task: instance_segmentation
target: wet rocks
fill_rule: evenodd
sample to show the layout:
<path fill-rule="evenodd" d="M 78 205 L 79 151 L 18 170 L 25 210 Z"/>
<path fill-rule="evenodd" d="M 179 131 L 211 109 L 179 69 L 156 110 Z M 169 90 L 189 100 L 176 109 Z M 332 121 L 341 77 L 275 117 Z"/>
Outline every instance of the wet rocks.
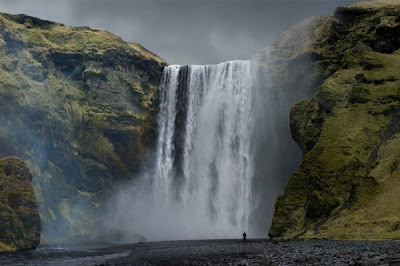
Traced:
<path fill-rule="evenodd" d="M 400 246 L 400 242 L 390 241 L 373 241 L 369 242 L 357 241 L 329 241 L 321 240 L 281 242 L 275 245 L 272 241 L 260 240 L 255 241 L 250 239 L 248 242 L 244 243 L 239 240 L 169 241 L 167 242 L 152 242 L 130 245 L 131 254 L 127 257 L 107 261 L 111 265 L 160 265 L 161 263 L 179 265 L 266 265 L 270 266 L 281 265 L 336 265 L 341 266 L 354 265 L 396 265 L 396 256 Z"/>
<path fill-rule="evenodd" d="M 371 259 L 366 259 L 360 264 L 363 266 L 378 266 L 379 264 L 379 260 L 376 258 L 369 258 Z"/>
<path fill-rule="evenodd" d="M 278 265 L 274 262 L 273 261 L 273 260 L 267 257 L 264 257 L 262 260 L 261 258 L 260 265 L 265 266 L 276 266 Z"/>
<path fill-rule="evenodd" d="M 389 260 L 389 266 L 400 266 L 400 258 L 395 258 L 397 259 L 393 259 Z"/>
<path fill-rule="evenodd" d="M 400 242 L 394 241 L 329 241 L 321 240 L 281 242 L 277 244 L 267 240 L 254 240 L 250 239 L 245 243 L 236 238 L 231 240 L 202 240 L 180 241 L 150 242 L 124 245 L 108 246 L 96 245 L 67 245 L 61 250 L 56 247 L 57 251 L 49 254 L 48 250 L 53 250 L 53 246 L 46 246 L 35 252 L 34 256 L 26 252 L 17 255 L 11 254 L 0 256 L 0 265 L 23 265 L 29 257 L 29 265 L 36 266 L 54 264 L 55 259 L 61 264 L 76 265 L 81 264 L 84 258 L 85 265 L 186 265 L 250 265 L 267 265 L 271 266 L 286 265 L 294 265 L 359 266 L 366 262 L 375 263 L 378 259 L 378 265 L 397 265 L 400 247 Z"/>

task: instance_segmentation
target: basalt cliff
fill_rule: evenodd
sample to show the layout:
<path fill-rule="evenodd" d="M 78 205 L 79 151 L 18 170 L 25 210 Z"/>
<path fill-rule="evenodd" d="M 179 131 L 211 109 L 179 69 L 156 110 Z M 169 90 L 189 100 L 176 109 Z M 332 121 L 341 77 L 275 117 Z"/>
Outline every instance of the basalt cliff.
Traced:
<path fill-rule="evenodd" d="M 312 97 L 295 105 L 290 111 L 290 128 L 293 139 L 298 143 L 303 153 L 303 161 L 289 180 L 284 193 L 278 197 L 275 207 L 275 212 L 269 234 L 273 239 L 305 238 L 352 239 L 400 239 L 400 203 L 397 198 L 400 193 L 400 14 L 400 2 L 380 0 L 369 2 L 363 2 L 337 9 L 333 16 L 313 18 L 307 20 L 295 26 L 282 36 L 272 47 L 272 58 L 276 57 L 276 77 L 294 77 L 290 73 L 299 73 L 292 68 L 303 68 L 298 62 L 302 62 L 311 67 L 308 72 L 301 75 L 301 79 L 287 79 L 285 86 L 295 91 L 305 85 L 315 92 Z M 262 51 L 258 56 L 259 61 L 266 52 Z"/>
<path fill-rule="evenodd" d="M 57 241 L 65 237 L 76 238 L 92 236 L 91 229 L 95 228 L 97 215 L 105 198 L 109 195 L 112 185 L 132 177 L 144 157 L 144 149 L 152 145 L 156 129 L 156 116 L 158 105 L 158 88 L 162 69 L 166 64 L 162 59 L 135 43 L 128 43 L 108 32 L 87 27 L 72 27 L 23 15 L 0 14 L 0 157 L 15 156 L 22 158 L 27 164 L 33 176 L 33 186 L 35 190 L 43 227 L 43 241 Z"/>

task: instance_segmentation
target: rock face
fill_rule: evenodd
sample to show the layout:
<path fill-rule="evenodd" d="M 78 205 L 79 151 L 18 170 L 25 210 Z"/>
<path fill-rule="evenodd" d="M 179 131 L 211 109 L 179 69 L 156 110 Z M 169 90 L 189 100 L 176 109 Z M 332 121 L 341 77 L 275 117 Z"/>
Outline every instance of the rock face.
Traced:
<path fill-rule="evenodd" d="M 323 82 L 311 99 L 298 103 L 292 108 L 290 116 L 290 126 L 292 135 L 303 151 L 303 160 L 300 166 L 290 179 L 284 194 L 278 197 L 275 208 L 275 212 L 269 234 L 273 238 L 293 238 L 370 239 L 400 239 L 400 202 L 398 198 L 400 191 L 400 13 L 400 3 L 396 1 L 373 1 L 338 8 L 332 17 L 312 19 L 314 26 L 309 30 L 307 40 L 300 50 L 296 48 L 295 58 L 310 56 L 316 73 L 322 73 Z M 282 48 L 289 53 L 294 46 L 290 46 Z"/>
<path fill-rule="evenodd" d="M 15 15 L 0 14 L 0 156 L 16 155 L 26 161 L 33 176 L 33 183 L 38 200 L 39 208 L 43 224 L 43 233 L 46 240 L 55 240 L 64 236 L 79 237 L 89 235 L 89 230 L 96 222 L 96 214 L 101 208 L 101 203 L 107 196 L 113 184 L 119 180 L 124 180 L 132 176 L 144 156 L 144 149 L 150 145 L 155 137 L 159 82 L 165 62 L 139 45 L 125 42 L 119 38 L 107 32 L 85 27 L 75 28 L 23 15 Z"/>
<path fill-rule="evenodd" d="M 14 157 L 10 157 L 0 159 L 0 252 L 9 251 L 32 249 L 36 248 L 40 242 L 40 236 L 41 226 L 35 194 L 31 184 L 32 176 L 26 164 L 18 158 Z"/>
<path fill-rule="evenodd" d="M 298 168 L 302 155 L 297 143 L 293 141 L 289 128 L 289 114 L 291 109 L 295 104 L 312 96 L 323 81 L 324 73 L 315 63 L 316 54 L 313 49 L 313 31 L 324 22 L 326 18 L 310 18 L 288 30 L 272 45 L 259 52 L 254 59 L 257 66 L 257 85 L 261 87 L 255 89 L 260 94 L 256 97 L 260 99 L 259 108 L 255 113 L 257 129 L 256 140 L 258 145 L 254 146 L 255 158 L 254 184 L 252 190 L 253 195 L 259 196 L 264 200 L 253 213 L 250 220 L 254 227 L 265 229 L 271 225 L 275 202 L 278 195 L 284 191 L 289 176 Z"/>

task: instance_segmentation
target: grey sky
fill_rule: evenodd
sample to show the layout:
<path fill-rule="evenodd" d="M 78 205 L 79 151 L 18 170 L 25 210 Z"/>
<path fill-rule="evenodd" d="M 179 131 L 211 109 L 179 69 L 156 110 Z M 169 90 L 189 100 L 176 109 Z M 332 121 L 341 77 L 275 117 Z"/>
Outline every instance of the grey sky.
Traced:
<path fill-rule="evenodd" d="M 229 0 L 144 0 L 140 1 L 130 0 L 0 0 L 0 12 L 16 14 L 23 13 L 58 22 L 75 26 L 89 26 L 108 30 L 130 42 L 139 42 L 146 48 L 164 58 L 169 64 L 209 64 L 236 59 L 247 59 L 273 40 L 288 27 L 310 16 L 325 15 L 333 13 L 336 7 L 356 2 L 356 0 L 265 0 Z"/>

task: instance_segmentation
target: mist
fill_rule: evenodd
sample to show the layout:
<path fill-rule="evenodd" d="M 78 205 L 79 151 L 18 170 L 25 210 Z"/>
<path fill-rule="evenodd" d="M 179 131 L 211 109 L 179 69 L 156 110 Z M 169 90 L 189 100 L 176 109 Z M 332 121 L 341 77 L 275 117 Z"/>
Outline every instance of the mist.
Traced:
<path fill-rule="evenodd" d="M 230 238 L 238 237 L 235 233 L 247 231 L 249 214 L 251 210 L 251 188 L 254 158 L 251 149 L 252 142 L 251 136 L 255 129 L 254 121 L 253 94 L 252 86 L 253 78 L 252 65 L 250 61 L 231 61 L 215 65 L 170 66 L 164 69 L 160 89 L 162 94 L 159 117 L 159 134 L 157 148 L 152 165 L 133 186 L 130 190 L 119 192 L 111 204 L 105 221 L 112 228 L 122 225 L 124 231 L 128 230 L 133 234 L 139 234 L 150 240 Z"/>
<path fill-rule="evenodd" d="M 113 233 L 118 232 L 121 237 L 113 239 L 124 242 L 148 240 L 217 239 L 239 238 L 244 230 L 252 238 L 267 238 L 277 196 L 283 192 L 288 179 L 298 166 L 302 158 L 302 154 L 297 144 L 292 140 L 289 127 L 289 113 L 293 105 L 312 95 L 319 83 L 314 83 L 307 79 L 313 69 L 310 59 L 306 57 L 296 64 L 303 66 L 289 71 L 290 78 L 283 80 L 276 75 L 270 49 L 264 49 L 262 62 L 255 58 L 250 61 L 232 61 L 215 65 L 170 66 L 164 70 L 160 92 L 162 96 L 159 117 L 159 135 L 156 150 L 151 153 L 152 162 L 129 184 L 125 184 L 116 190 L 107 207 L 103 221 L 104 230 L 112 238 Z"/>

